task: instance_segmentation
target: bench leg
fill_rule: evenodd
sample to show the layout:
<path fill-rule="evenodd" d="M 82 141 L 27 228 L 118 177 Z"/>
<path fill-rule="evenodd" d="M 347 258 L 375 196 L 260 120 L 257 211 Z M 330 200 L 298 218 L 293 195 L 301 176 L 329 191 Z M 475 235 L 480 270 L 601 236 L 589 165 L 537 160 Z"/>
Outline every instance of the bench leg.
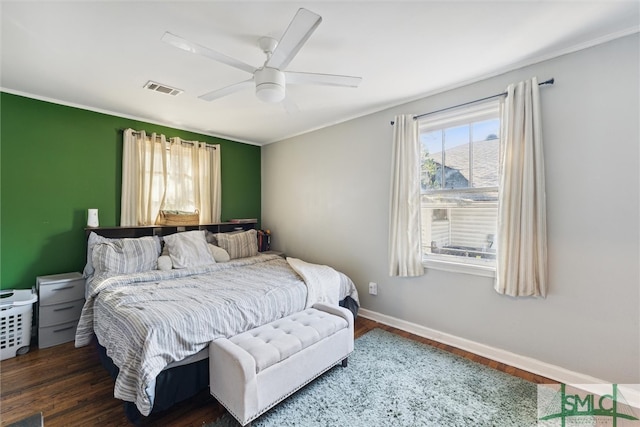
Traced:
<path fill-rule="evenodd" d="M 342 367 L 347 367 L 348 358 L 344 358 L 346 359 L 343 359 L 341 363 Z"/>

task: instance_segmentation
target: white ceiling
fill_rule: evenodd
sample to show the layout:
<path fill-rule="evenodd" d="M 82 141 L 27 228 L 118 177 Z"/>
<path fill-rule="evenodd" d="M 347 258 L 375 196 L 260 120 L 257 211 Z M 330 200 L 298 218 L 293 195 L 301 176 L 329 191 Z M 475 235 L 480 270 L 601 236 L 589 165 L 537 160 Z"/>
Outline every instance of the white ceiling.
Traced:
<path fill-rule="evenodd" d="M 5 91 L 260 145 L 293 136 L 377 111 L 482 78 L 631 33 L 639 30 L 640 2 L 634 1 L 409 1 L 305 1 L 203 1 L 195 2 L 171 1 L 1 1 L 2 58 L 0 80 Z M 243 71 L 175 48 L 160 40 L 166 31 L 260 67 L 265 59 L 256 39 L 266 35 L 279 39 L 300 6 L 322 15 L 322 22 L 286 70 L 362 76 L 360 88 L 313 86 L 287 86 L 287 93 L 301 110 L 289 115 L 282 106 L 263 103 L 256 98 L 251 88 L 208 103 L 197 96 L 252 77 Z M 181 95 L 174 97 L 142 89 L 148 79 L 185 90 Z"/>

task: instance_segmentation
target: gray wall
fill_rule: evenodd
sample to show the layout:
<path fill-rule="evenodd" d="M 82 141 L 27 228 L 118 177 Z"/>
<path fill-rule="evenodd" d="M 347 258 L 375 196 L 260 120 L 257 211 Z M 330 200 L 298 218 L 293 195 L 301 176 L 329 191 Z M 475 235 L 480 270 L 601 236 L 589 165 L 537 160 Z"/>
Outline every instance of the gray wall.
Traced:
<path fill-rule="evenodd" d="M 491 78 L 395 108 L 265 146 L 262 150 L 262 224 L 273 231 L 273 247 L 311 262 L 328 264 L 348 274 L 356 282 L 364 308 L 614 383 L 640 383 L 639 166 L 639 38 L 636 34 Z M 392 131 L 389 121 L 398 113 L 422 113 L 500 92 L 510 83 L 533 77 L 543 80 L 555 76 L 557 84 L 541 88 L 546 166 L 550 290 L 547 299 L 516 299 L 496 294 L 491 278 L 433 270 L 418 278 L 389 278 L 387 271 L 390 170 Z M 379 283 L 378 296 L 367 295 L 368 281 Z"/>

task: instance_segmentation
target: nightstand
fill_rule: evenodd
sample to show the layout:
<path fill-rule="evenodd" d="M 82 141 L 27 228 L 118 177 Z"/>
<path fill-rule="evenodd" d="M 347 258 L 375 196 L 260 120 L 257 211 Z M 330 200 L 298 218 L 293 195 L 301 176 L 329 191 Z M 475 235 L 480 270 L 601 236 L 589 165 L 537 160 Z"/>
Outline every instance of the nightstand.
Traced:
<path fill-rule="evenodd" d="M 44 348 L 53 346 L 74 340 L 76 329 L 84 303 L 85 285 L 85 280 L 79 272 L 43 276 L 38 276 L 36 284 L 39 296 L 38 301 L 38 348 Z"/>

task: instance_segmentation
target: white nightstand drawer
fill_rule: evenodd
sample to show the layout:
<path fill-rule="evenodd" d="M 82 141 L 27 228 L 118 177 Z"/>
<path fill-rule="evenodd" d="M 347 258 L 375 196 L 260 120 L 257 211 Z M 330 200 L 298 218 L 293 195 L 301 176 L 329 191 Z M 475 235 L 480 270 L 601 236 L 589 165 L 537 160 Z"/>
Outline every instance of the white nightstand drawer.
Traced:
<path fill-rule="evenodd" d="M 40 326 L 44 327 L 78 320 L 80 316 L 84 303 L 84 299 L 47 306 L 40 306 L 39 310 Z"/>
<path fill-rule="evenodd" d="M 38 277 L 39 297 L 39 305 L 44 306 L 82 299 L 84 298 L 85 286 L 85 279 L 78 273 L 64 274 Z"/>
<path fill-rule="evenodd" d="M 47 327 L 40 327 L 38 335 L 38 348 L 46 348 L 67 342 L 74 341 L 78 320 L 74 321 Z"/>

